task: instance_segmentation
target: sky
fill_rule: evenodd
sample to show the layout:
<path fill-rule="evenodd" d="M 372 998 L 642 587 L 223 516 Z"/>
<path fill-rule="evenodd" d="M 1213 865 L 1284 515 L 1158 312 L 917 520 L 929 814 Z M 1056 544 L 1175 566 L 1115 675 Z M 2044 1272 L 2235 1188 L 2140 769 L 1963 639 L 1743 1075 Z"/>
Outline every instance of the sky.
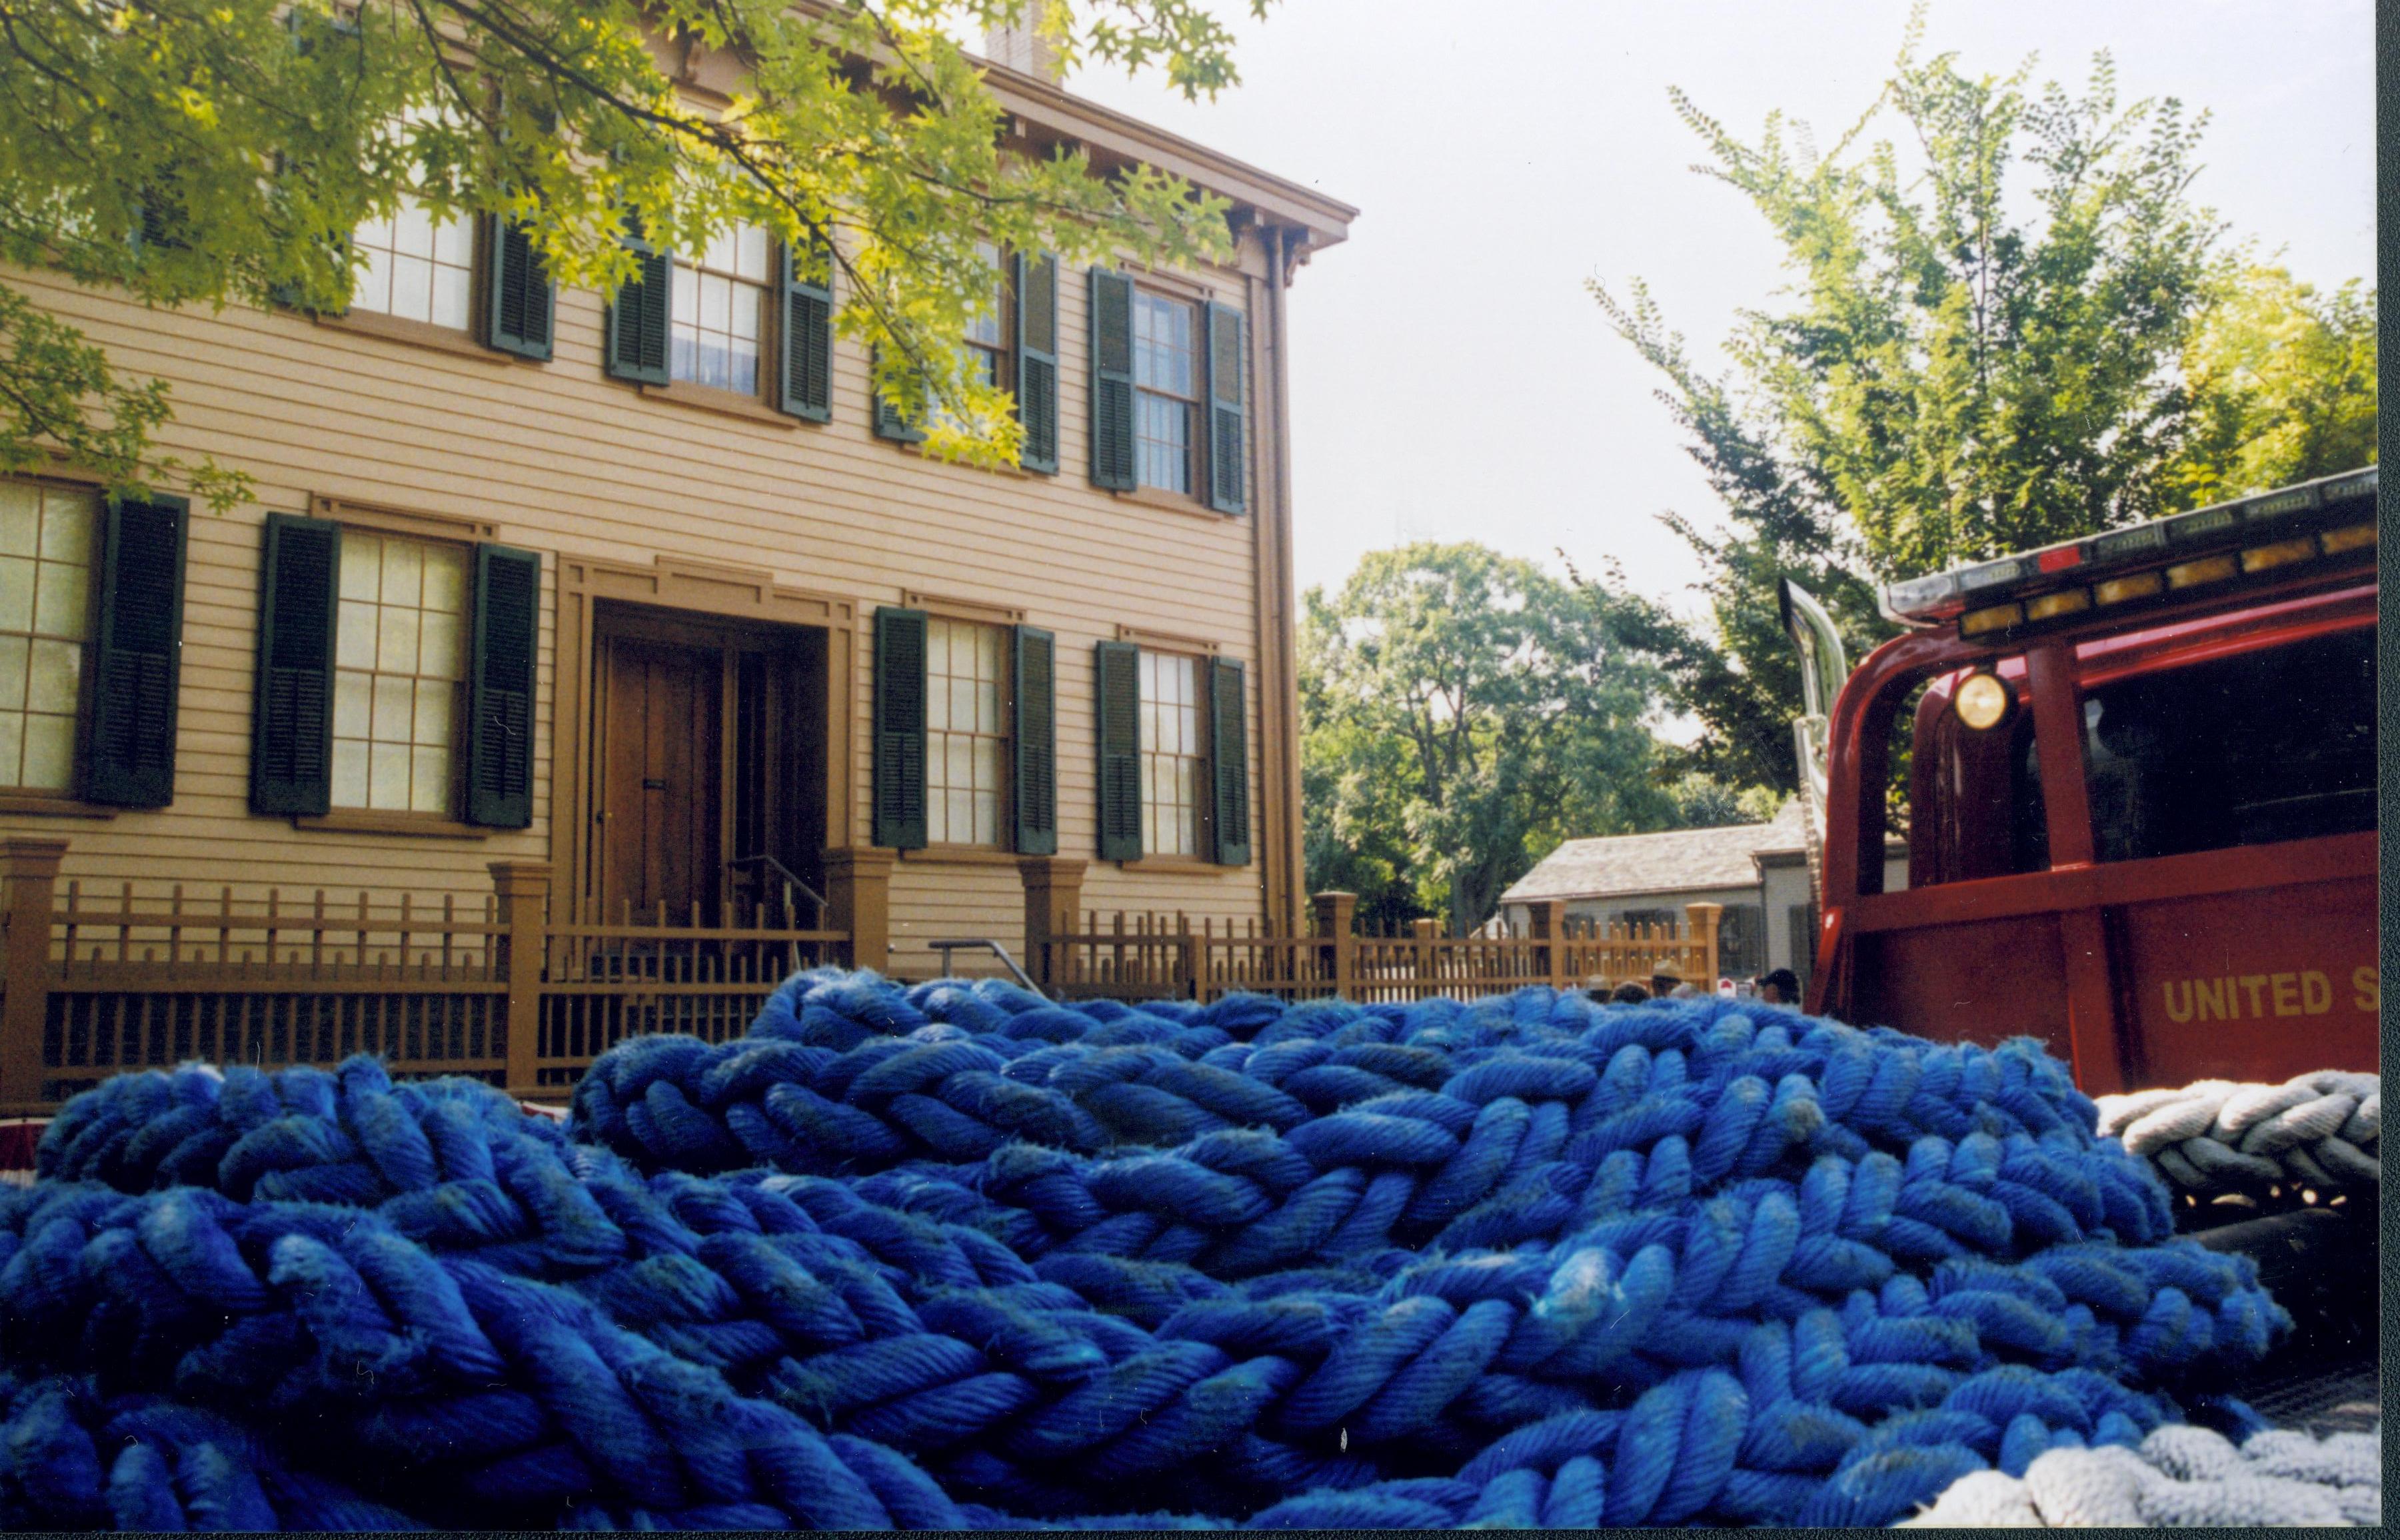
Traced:
<path fill-rule="evenodd" d="M 1188 105 L 1160 81 L 1087 69 L 1067 82 L 1072 89 L 1361 208 L 1349 242 L 1317 253 L 1295 280 L 1290 361 L 1298 582 L 1337 588 L 1364 552 L 1411 539 L 1476 539 L 1556 566 L 1560 549 L 1587 573 L 1613 554 L 1634 588 L 1691 614 L 1698 564 L 1656 515 L 1673 509 L 1706 525 L 1722 517 L 1641 361 L 1610 330 L 1584 284 L 1646 279 L 1669 322 L 1709 361 L 1741 307 L 1771 305 L 1783 278 L 1771 236 L 1739 193 L 1688 170 L 1703 150 L 1669 104 L 1671 85 L 1745 139 L 1779 106 L 1829 144 L 1870 104 L 1903 39 L 1910 0 L 1281 0 L 1264 23 L 1238 22 L 1241 84 L 1212 103 Z M 2081 87 L 2096 49 L 2115 56 L 2121 102 L 2165 95 L 2212 114 L 2192 196 L 2311 282 L 2372 278 L 2375 231 L 2372 4 L 2366 0 L 1935 0 L 1923 51 L 1956 51 L 1970 73 L 2004 75 L 2036 53 L 2036 77 Z"/>

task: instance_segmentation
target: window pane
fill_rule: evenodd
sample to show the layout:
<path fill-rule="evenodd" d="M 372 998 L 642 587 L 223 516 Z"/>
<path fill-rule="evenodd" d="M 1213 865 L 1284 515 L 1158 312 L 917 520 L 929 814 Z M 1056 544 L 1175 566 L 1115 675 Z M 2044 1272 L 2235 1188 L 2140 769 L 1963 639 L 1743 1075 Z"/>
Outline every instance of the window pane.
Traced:
<path fill-rule="evenodd" d="M 89 624 L 87 607 L 87 567 L 43 561 L 36 579 L 36 598 L 33 629 L 39 634 L 81 639 Z"/>
<path fill-rule="evenodd" d="M 30 642 L 22 636 L 0 636 L 0 711 L 20 711 L 25 706 Z M 7 784 L 7 767 L 0 767 L 0 784 Z"/>
<path fill-rule="evenodd" d="M 411 752 L 406 743 L 387 743 L 378 742 L 370 746 L 368 807 L 379 810 L 404 811 L 408 808 L 408 784 Z"/>
<path fill-rule="evenodd" d="M 429 261 L 402 256 L 394 260 L 391 277 L 391 313 L 398 317 L 431 321 L 432 266 Z"/>
<path fill-rule="evenodd" d="M 0 557 L 0 629 L 22 632 L 31 628 L 33 619 L 35 563 L 28 558 Z"/>
<path fill-rule="evenodd" d="M 452 704 L 455 688 L 433 681 L 420 680 L 415 692 L 415 714 L 412 729 L 413 741 L 419 745 L 449 746 L 451 743 Z"/>
<path fill-rule="evenodd" d="M 38 638 L 30 645 L 30 664 L 25 704 L 33 711 L 61 713 L 73 716 L 77 708 L 82 646 L 78 643 Z"/>
<path fill-rule="evenodd" d="M 378 606 L 370 601 L 346 601 L 338 606 L 336 662 L 345 667 L 370 668 L 375 666 L 378 631 Z"/>
<path fill-rule="evenodd" d="M 383 604 L 414 606 L 420 602 L 422 590 L 423 547 L 414 542 L 396 539 L 389 543 L 383 557 L 379 599 Z"/>
<path fill-rule="evenodd" d="M 412 674 L 417 670 L 419 611 L 387 604 L 381 607 L 381 625 L 376 665 L 380 670 Z"/>
<path fill-rule="evenodd" d="M 46 513 L 41 527 L 39 554 L 45 561 L 87 565 L 89 560 L 90 540 L 98 509 L 98 499 L 91 495 L 49 488 L 45 494 Z"/>
<path fill-rule="evenodd" d="M 423 605 L 426 609 L 455 612 L 463 608 L 467 561 L 467 552 L 454 548 L 429 546 L 425 551 L 423 568 L 424 574 Z"/>
<path fill-rule="evenodd" d="M 414 716 L 415 680 L 388 674 L 379 674 L 374 677 L 371 735 L 378 741 L 406 743 L 410 740 Z"/>
<path fill-rule="evenodd" d="M 28 483 L 0 483 L 0 555 L 34 556 L 38 547 L 42 489 Z"/>
<path fill-rule="evenodd" d="M 367 774 L 368 744 L 362 741 L 336 740 L 334 750 L 331 798 L 333 805 L 354 808 L 367 807 Z"/>
<path fill-rule="evenodd" d="M 417 672 L 425 676 L 442 678 L 463 678 L 460 618 L 456 615 L 428 612 L 419 616 L 420 646 Z"/>
<path fill-rule="evenodd" d="M 68 790 L 72 781 L 74 764 L 73 744 L 75 722 L 73 716 L 29 715 L 24 719 L 23 771 L 20 784 L 30 789 L 56 791 Z"/>
<path fill-rule="evenodd" d="M 23 743 L 25 717 L 20 712 L 0 713 L 0 784 L 20 787 L 24 785 L 22 774 Z"/>
<path fill-rule="evenodd" d="M 470 322 L 470 293 L 468 270 L 462 266 L 437 266 L 434 269 L 430 319 L 433 324 L 456 330 L 465 330 Z"/>
<path fill-rule="evenodd" d="M 443 812 L 448 811 L 449 751 L 440 746 L 419 746 L 413 750 L 410 807 L 413 811 Z"/>
<path fill-rule="evenodd" d="M 334 692 L 334 732 L 338 737 L 364 738 L 369 734 L 371 726 L 371 702 L 374 686 L 374 675 L 347 668 L 336 672 Z"/>
<path fill-rule="evenodd" d="M 375 600 L 380 593 L 381 541 L 372 536 L 345 530 L 341 543 L 340 597 L 345 600 Z"/>

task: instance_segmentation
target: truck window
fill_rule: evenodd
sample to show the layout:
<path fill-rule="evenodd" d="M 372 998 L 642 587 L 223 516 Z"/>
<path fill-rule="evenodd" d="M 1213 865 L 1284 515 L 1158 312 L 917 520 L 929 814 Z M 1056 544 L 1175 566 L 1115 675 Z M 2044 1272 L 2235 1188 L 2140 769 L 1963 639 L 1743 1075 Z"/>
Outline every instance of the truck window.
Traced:
<path fill-rule="evenodd" d="M 1919 888 L 2047 870 L 2049 864 L 2046 819 L 2031 713 L 2022 706 L 2003 728 L 1985 734 L 1964 729 L 1951 710 L 1949 691 L 1929 691 L 1918 702 L 1911 775 L 1909 887 Z M 2022 663 L 2008 660 L 2008 675 L 2013 683 L 2022 677 Z"/>
<path fill-rule="evenodd" d="M 2370 830 L 2376 827 L 2376 667 L 2373 628 L 2364 628 L 2116 681 L 2083 692 L 2084 750 L 2096 853 L 2101 861 L 2123 861 Z"/>

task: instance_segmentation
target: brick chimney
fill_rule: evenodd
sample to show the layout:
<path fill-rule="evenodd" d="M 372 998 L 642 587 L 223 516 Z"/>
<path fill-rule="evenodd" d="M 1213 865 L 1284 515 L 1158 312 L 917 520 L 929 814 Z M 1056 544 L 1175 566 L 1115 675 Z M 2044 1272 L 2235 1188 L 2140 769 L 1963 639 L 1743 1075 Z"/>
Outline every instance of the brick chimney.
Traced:
<path fill-rule="evenodd" d="M 1044 0 L 1024 0 L 1014 21 L 989 30 L 983 51 L 989 61 L 1015 71 L 1055 84 L 1063 76 L 1063 64 L 1050 40 L 1042 34 L 1039 24 Z"/>

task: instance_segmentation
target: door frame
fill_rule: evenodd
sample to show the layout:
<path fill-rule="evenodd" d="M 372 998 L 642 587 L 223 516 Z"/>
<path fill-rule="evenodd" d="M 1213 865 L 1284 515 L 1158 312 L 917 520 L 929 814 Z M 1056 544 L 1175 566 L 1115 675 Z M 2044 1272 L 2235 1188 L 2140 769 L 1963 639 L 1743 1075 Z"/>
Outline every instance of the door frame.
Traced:
<path fill-rule="evenodd" d="M 597 775 L 593 756 L 600 752 L 594 696 L 597 610 L 603 603 L 636 606 L 707 620 L 812 629 L 823 633 L 826 658 L 820 706 L 825 732 L 825 828 L 819 832 L 823 849 L 847 847 L 852 820 L 852 734 L 856 607 L 852 600 L 779 585 L 769 572 L 659 556 L 648 566 L 568 556 L 559 557 L 554 641 L 550 810 L 552 912 L 575 923 L 597 920 L 596 876 L 584 835 L 592 827 Z"/>

